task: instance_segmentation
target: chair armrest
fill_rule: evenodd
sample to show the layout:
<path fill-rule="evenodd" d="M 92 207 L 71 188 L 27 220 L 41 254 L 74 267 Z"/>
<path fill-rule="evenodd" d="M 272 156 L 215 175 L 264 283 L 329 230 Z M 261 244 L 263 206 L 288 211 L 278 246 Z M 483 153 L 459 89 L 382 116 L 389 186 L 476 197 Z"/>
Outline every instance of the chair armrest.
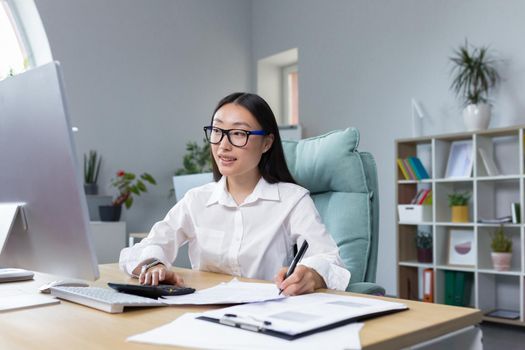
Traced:
<path fill-rule="evenodd" d="M 382 287 L 374 283 L 368 282 L 357 282 L 349 285 L 346 290 L 348 292 L 359 293 L 364 294 L 377 295 L 384 296 L 385 294 L 385 289 Z"/>

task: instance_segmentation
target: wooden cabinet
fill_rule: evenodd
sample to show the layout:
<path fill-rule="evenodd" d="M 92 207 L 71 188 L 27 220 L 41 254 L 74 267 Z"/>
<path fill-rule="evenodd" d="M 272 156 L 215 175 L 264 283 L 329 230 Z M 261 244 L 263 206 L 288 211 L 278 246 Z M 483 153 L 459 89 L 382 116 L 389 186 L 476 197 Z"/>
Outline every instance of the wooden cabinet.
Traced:
<path fill-rule="evenodd" d="M 401 222 L 396 211 L 396 240 L 397 250 L 398 294 L 400 298 L 419 300 L 423 299 L 423 269 L 432 269 L 434 278 L 433 289 L 434 302 L 445 303 L 448 271 L 458 271 L 467 274 L 470 293 L 467 306 L 479 308 L 486 314 L 496 309 L 511 310 L 519 313 L 519 318 L 514 320 L 485 317 L 491 321 L 521 325 L 525 325 L 524 305 L 525 301 L 524 214 L 524 137 L 525 125 L 508 128 L 396 140 L 396 158 L 419 157 L 431 178 L 423 180 L 406 180 L 396 163 L 396 205 L 408 204 L 420 189 L 432 189 L 432 199 L 430 220 L 418 222 Z M 503 223 L 504 231 L 513 241 L 513 253 L 510 270 L 496 272 L 491 263 L 491 236 L 500 224 L 481 221 L 511 215 L 511 203 L 520 203 L 521 223 Z M 455 141 L 464 141 L 472 145 L 469 155 L 472 160 L 472 171 L 468 177 L 462 178 L 447 177 L 447 170 L 451 147 L 459 143 Z M 458 231 L 466 231 L 473 236 L 470 248 L 475 256 L 474 263 L 466 265 L 452 264 L 451 237 Z M 460 223 L 451 222 L 451 210 L 448 204 L 448 195 L 456 192 L 470 192 L 468 222 Z M 419 231 L 431 232 L 433 240 L 433 260 L 429 263 L 417 262 L 416 236 Z M 496 168 L 488 164 L 492 160 Z"/>

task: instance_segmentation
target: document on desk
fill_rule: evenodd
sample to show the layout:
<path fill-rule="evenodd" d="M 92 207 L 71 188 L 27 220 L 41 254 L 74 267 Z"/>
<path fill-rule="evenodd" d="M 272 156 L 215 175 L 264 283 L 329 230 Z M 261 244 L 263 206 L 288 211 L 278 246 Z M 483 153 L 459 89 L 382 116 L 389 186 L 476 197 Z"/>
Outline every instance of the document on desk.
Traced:
<path fill-rule="evenodd" d="M 129 337 L 127 341 L 159 345 L 166 345 L 206 349 L 235 350 L 255 349 L 260 350 L 266 349 L 271 350 L 277 349 L 290 350 L 306 350 L 331 349 L 338 350 L 346 349 L 350 350 L 361 349 L 359 333 L 364 324 L 360 323 L 354 323 L 324 332 L 314 334 L 291 341 L 269 336 L 259 333 L 247 332 L 238 328 L 224 326 L 214 323 L 203 321 L 196 318 L 203 314 L 191 313 L 186 313 L 170 323 L 138 335 Z"/>
<path fill-rule="evenodd" d="M 385 301 L 379 299 L 322 293 L 312 293 L 278 300 L 240 305 L 205 312 L 198 318 L 221 324 L 226 327 L 231 326 L 250 331 L 258 332 L 291 340 L 360 320 L 407 309 L 406 304 Z"/>
<path fill-rule="evenodd" d="M 242 282 L 234 278 L 230 282 L 226 282 L 210 288 L 197 291 L 191 294 L 176 296 L 169 296 L 163 297 L 162 301 L 167 304 L 172 305 L 195 305 L 218 304 L 234 304 L 260 302 L 270 300 L 281 299 L 285 297 L 284 295 L 279 295 L 279 290 L 275 284 L 271 283 L 254 283 Z"/>
<path fill-rule="evenodd" d="M 59 304 L 60 301 L 51 296 L 47 295 L 28 293 L 22 290 L 14 288 L 12 289 L 5 289 L 0 291 L 0 313 L 2 312 L 21 309 L 40 306 L 46 305 Z"/>

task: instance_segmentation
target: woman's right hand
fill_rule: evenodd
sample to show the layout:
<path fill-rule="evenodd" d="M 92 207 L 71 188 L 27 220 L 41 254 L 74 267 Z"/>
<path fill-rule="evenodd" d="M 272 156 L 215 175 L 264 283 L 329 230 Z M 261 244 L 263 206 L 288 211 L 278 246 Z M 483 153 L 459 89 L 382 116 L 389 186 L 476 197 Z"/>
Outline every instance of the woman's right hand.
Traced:
<path fill-rule="evenodd" d="M 184 286 L 184 282 L 183 278 L 178 275 L 174 272 L 167 269 L 165 265 L 159 264 L 152 267 L 139 275 L 139 283 L 142 284 L 151 285 L 155 286 L 162 282 L 162 284 L 171 284 L 180 286 Z"/>

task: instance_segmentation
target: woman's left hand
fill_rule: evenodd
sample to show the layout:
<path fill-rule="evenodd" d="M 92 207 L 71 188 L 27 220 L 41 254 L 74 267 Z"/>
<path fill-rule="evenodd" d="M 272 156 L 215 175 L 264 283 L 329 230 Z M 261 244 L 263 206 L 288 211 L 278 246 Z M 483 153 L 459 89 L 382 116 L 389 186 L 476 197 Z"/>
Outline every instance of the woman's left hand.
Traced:
<path fill-rule="evenodd" d="M 290 296 L 303 294 L 312 292 L 316 289 L 323 288 L 327 288 L 324 279 L 313 269 L 303 265 L 297 265 L 295 271 L 285 280 L 284 278 L 288 269 L 287 267 L 284 267 L 279 270 L 275 278 L 275 282 L 278 288 L 283 290 L 283 294 Z"/>

